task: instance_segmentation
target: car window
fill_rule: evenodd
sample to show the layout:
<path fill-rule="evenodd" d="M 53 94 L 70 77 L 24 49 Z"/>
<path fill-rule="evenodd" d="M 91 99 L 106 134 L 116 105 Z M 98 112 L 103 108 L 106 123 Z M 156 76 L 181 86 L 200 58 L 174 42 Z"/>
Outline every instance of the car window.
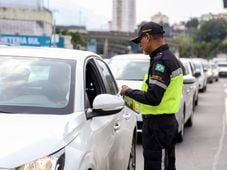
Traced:
<path fill-rule="evenodd" d="M 196 70 L 194 63 L 193 63 L 189 61 L 190 68 L 192 72 L 193 76 L 195 74 Z"/>
<path fill-rule="evenodd" d="M 202 69 L 201 64 L 199 63 L 194 62 L 194 63 L 196 70 L 197 70 L 201 71 Z"/>
<path fill-rule="evenodd" d="M 85 102 L 87 106 L 84 107 L 88 107 L 89 104 L 92 107 L 93 102 L 95 97 L 99 94 L 105 93 L 105 87 L 103 83 L 103 80 L 101 79 L 101 75 L 99 70 L 96 65 L 94 60 L 92 59 L 91 59 L 87 62 L 86 66 L 85 71 L 86 69 L 86 76 L 85 81 L 86 87 Z M 86 101 L 86 97 L 88 100 L 90 101 Z"/>
<path fill-rule="evenodd" d="M 144 76 L 148 71 L 149 65 L 149 61 L 145 60 L 134 60 L 136 61 L 130 60 L 113 60 L 111 61 L 110 61 L 109 65 L 113 73 L 115 78 L 118 80 L 133 80 L 142 81 L 144 77 Z"/>
<path fill-rule="evenodd" d="M 189 68 L 187 62 L 182 62 L 185 69 L 185 75 L 189 75 L 190 73 Z"/>
<path fill-rule="evenodd" d="M 63 60 L 48 59 L 34 58 L 12 57 L 5 57 L 1 56 L 0 63 L 0 107 L 2 108 L 11 109 L 11 112 L 19 112 L 20 110 L 24 110 L 35 107 L 38 109 L 30 109 L 29 112 L 39 113 L 45 109 L 45 113 L 60 113 L 73 112 L 68 110 L 69 111 L 63 110 L 69 106 L 70 96 L 70 92 L 72 88 L 71 84 L 74 84 L 72 78 L 72 73 L 73 61 L 71 64 Z M 63 109 L 61 110 L 50 110 L 53 109 Z"/>
<path fill-rule="evenodd" d="M 118 88 L 116 83 L 111 73 L 111 72 L 108 67 L 107 64 L 100 60 L 97 60 L 97 65 L 98 65 L 103 76 L 102 75 L 103 79 L 103 80 L 105 84 L 105 86 L 107 93 L 112 94 L 117 94 L 118 92 Z"/>

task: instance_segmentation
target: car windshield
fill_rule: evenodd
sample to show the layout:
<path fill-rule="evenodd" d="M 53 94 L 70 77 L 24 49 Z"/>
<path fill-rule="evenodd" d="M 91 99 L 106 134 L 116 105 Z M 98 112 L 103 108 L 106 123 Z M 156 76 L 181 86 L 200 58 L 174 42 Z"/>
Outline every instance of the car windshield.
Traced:
<path fill-rule="evenodd" d="M 197 63 L 195 63 L 194 61 L 195 68 L 200 71 L 201 69 L 202 71 L 201 64 Z"/>
<path fill-rule="evenodd" d="M 144 75 L 148 72 L 149 62 L 148 60 L 115 60 L 111 60 L 109 64 L 110 67 L 113 73 L 114 77 L 118 80 L 129 80 L 142 81 L 144 77 Z"/>
<path fill-rule="evenodd" d="M 185 69 L 185 75 L 188 75 L 190 73 L 189 70 L 187 62 L 183 60 L 180 61 L 182 62 Z"/>
<path fill-rule="evenodd" d="M 22 57 L 7 57 L 1 56 L 0 61 L 0 112 L 11 113 L 16 113 L 20 112 L 27 113 L 58 114 L 68 113 L 72 112 L 70 104 L 70 100 L 75 100 L 69 97 L 73 89 L 71 84 L 74 84 L 72 77 L 73 77 L 73 66 L 72 62 L 63 60 L 51 59 L 34 58 Z"/>

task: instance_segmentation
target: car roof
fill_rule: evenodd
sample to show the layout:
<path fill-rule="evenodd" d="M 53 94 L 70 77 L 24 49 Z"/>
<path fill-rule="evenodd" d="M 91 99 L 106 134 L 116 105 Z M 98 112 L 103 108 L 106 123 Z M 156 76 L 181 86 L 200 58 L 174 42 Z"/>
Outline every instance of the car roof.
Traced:
<path fill-rule="evenodd" d="M 195 63 L 202 63 L 202 62 L 201 58 L 192 58 L 192 61 Z"/>
<path fill-rule="evenodd" d="M 180 60 L 183 62 L 187 62 L 188 61 L 189 63 L 190 59 L 188 58 L 184 58 L 180 57 Z"/>
<path fill-rule="evenodd" d="M 142 58 L 142 60 L 146 59 L 150 59 L 149 55 L 147 55 L 140 53 L 142 54 L 136 53 L 138 54 L 122 54 L 116 55 L 111 58 L 111 60 L 116 59 L 121 59 L 119 60 L 126 59 L 141 60 Z"/>
<path fill-rule="evenodd" d="M 97 56 L 100 57 L 98 55 L 92 52 L 86 51 L 69 49 L 61 48 L 43 47 L 37 47 L 19 46 L 0 46 L 0 56 L 10 56 L 33 57 L 52 58 L 64 59 L 68 59 L 85 60 L 86 57 L 93 55 L 93 56 Z"/>

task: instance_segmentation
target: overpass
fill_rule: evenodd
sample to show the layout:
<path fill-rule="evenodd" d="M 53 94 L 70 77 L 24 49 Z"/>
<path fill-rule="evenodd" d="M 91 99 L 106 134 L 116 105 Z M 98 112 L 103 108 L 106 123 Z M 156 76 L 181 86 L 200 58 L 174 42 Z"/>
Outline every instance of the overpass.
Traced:
<path fill-rule="evenodd" d="M 136 51 L 135 47 L 129 40 L 137 36 L 137 34 L 135 33 L 118 32 L 110 31 L 87 31 L 89 32 L 85 32 L 81 33 L 82 37 L 87 41 L 85 42 L 89 42 L 93 39 L 95 39 L 97 41 L 98 51 L 96 52 L 100 53 L 101 52 L 104 56 L 105 57 L 112 57 L 108 55 L 111 54 L 118 54 L 129 53 L 131 49 L 132 50 Z M 169 45 L 173 47 L 177 47 L 179 46 L 179 42 L 171 38 L 167 37 L 165 37 L 166 40 Z"/>

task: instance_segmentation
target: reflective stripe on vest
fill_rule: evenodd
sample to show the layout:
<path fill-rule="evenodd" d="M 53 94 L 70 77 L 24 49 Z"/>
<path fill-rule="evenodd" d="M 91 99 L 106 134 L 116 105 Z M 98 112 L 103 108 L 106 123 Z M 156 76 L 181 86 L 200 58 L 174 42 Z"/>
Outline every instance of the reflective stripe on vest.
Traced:
<path fill-rule="evenodd" d="M 137 102 L 137 106 L 139 103 L 139 110 L 138 110 L 141 114 L 146 115 L 150 114 L 155 115 L 159 115 L 164 113 L 166 114 L 170 114 L 178 112 L 179 110 L 181 100 L 183 84 L 183 78 L 182 69 L 180 68 L 172 72 L 171 77 L 170 83 L 168 87 L 167 87 L 163 84 L 157 81 L 154 81 L 152 80 L 148 82 L 153 83 L 165 89 L 166 89 L 164 95 L 160 104 L 156 106 L 153 106 L 140 103 Z M 146 81 L 148 79 L 148 75 L 146 73 L 142 86 L 142 91 L 146 92 L 148 88 Z"/>

